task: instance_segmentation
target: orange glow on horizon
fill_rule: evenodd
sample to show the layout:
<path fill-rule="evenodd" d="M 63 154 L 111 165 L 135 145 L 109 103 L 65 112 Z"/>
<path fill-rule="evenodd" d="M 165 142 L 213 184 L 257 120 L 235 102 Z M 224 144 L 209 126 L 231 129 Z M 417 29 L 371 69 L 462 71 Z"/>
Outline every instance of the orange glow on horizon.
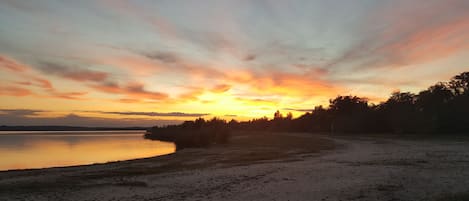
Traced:
<path fill-rule="evenodd" d="M 415 92 L 466 70 L 469 56 L 469 17 L 466 0 L 429 1 L 422 7 L 419 2 L 403 1 L 398 3 L 382 1 L 349 4 L 332 2 L 325 7 L 317 2 L 291 2 L 288 7 L 278 2 L 268 2 L 269 10 L 264 5 L 250 2 L 225 1 L 209 6 L 187 6 L 195 2 L 185 2 L 185 7 L 176 2 L 143 1 L 127 2 L 86 2 L 75 7 L 74 16 L 55 11 L 71 9 L 69 3 L 45 0 L 39 8 L 30 2 L 16 3 L 8 1 L 0 2 L 0 21 L 15 28 L 2 30 L 0 37 L 0 110 L 9 110 L 0 117 L 9 124 L 73 124 L 78 121 L 84 125 L 134 125 L 171 124 L 200 117 L 245 120 L 266 116 L 271 118 L 275 111 L 290 112 L 296 117 L 308 110 L 320 105 L 327 107 L 330 100 L 339 95 L 354 95 L 366 98 L 372 103 L 383 101 L 395 90 Z M 289 12 L 292 7 L 300 12 Z M 229 14 L 219 11 L 232 10 Z M 342 16 L 351 16 L 347 21 Z M 345 11 L 337 15 L 336 10 Z"/>

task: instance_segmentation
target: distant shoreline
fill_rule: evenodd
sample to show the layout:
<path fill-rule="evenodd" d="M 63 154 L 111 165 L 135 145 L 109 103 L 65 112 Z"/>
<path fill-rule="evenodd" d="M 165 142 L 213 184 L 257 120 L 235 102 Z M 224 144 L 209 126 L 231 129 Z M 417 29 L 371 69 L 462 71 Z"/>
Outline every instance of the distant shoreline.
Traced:
<path fill-rule="evenodd" d="M 0 126 L 0 131 L 117 131 L 115 130 L 123 131 L 142 130 L 146 130 L 149 128 L 147 127 L 89 127 L 69 126 Z"/>
<path fill-rule="evenodd" d="M 52 131 L 48 130 L 44 131 L 40 130 L 40 131 L 33 130 L 35 131 L 29 131 L 19 130 L 17 131 L 0 131 L 0 136 L 106 136 L 110 134 L 113 135 L 123 135 L 121 136 L 128 135 L 141 135 L 143 136 L 146 131 L 147 130 L 83 130 L 68 130 L 64 131 L 58 130 Z"/>

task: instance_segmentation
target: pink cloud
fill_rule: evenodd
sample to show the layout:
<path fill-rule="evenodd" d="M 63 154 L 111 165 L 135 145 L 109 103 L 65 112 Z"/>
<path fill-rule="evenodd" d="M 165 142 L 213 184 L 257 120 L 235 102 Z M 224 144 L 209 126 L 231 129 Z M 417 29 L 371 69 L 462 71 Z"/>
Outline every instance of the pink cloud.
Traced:
<path fill-rule="evenodd" d="M 0 67 L 6 68 L 7 69 L 11 71 L 18 72 L 23 72 L 28 70 L 28 67 L 25 66 L 16 62 L 16 61 L 12 59 L 2 55 L 0 55 Z"/>
<path fill-rule="evenodd" d="M 364 21 L 363 29 L 361 34 L 364 38 L 358 43 L 354 45 L 347 50 L 339 57 L 330 62 L 326 67 L 334 67 L 340 65 L 351 65 L 357 67 L 373 68 L 376 67 L 399 67 L 416 64 L 424 63 L 436 60 L 446 58 L 452 55 L 465 51 L 469 48 L 469 13 L 467 9 L 469 5 L 468 1 L 461 0 L 436 1 L 432 0 L 426 1 L 423 6 L 420 2 L 404 1 L 396 0 L 379 8 Z"/>
<path fill-rule="evenodd" d="M 0 96 L 27 96 L 35 94 L 28 89 L 19 87 L 11 86 L 0 86 Z"/>
<path fill-rule="evenodd" d="M 84 100 L 86 99 L 82 97 L 88 93 L 86 92 L 58 92 L 54 91 L 54 93 L 53 91 L 49 97 L 55 98 L 59 98 L 73 100 Z"/>
<path fill-rule="evenodd" d="M 218 84 L 220 85 L 215 85 L 217 86 L 213 87 L 211 91 L 215 93 L 222 93 L 227 91 L 231 89 L 232 86 L 231 85 L 223 84 Z"/>
<path fill-rule="evenodd" d="M 13 59 L 0 55 L 0 65 L 11 71 L 24 80 L 25 81 L 19 81 L 13 82 L 13 84 L 22 86 L 24 87 L 12 86 L 7 86 L 1 87 L 0 91 L 0 95 L 7 96 L 29 96 L 46 97 L 66 99 L 83 99 L 82 96 L 86 95 L 86 92 L 62 92 L 57 90 L 50 81 L 33 71 L 33 68 L 27 65 L 21 63 Z M 37 87 L 43 90 L 41 91 L 34 90 L 36 91 L 34 92 L 30 89 L 28 89 L 30 86 Z"/>

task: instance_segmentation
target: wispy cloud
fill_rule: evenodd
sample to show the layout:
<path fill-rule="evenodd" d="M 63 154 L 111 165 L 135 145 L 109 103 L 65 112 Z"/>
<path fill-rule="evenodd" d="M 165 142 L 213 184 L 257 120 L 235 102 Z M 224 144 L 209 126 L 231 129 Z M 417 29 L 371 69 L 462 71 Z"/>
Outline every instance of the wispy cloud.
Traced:
<path fill-rule="evenodd" d="M 11 96 L 32 96 L 45 97 L 66 99 L 73 100 L 83 99 L 82 95 L 83 96 L 87 94 L 87 92 L 65 92 L 57 90 L 50 81 L 42 76 L 37 74 L 32 67 L 31 67 L 6 56 L 0 55 L 0 65 L 5 67 L 16 75 L 23 79 L 22 81 L 15 81 L 10 84 L 11 85 L 0 87 L 0 95 Z M 29 89 L 30 87 L 37 87 L 42 90 L 42 94 L 36 90 Z"/>
<path fill-rule="evenodd" d="M 105 114 L 112 114 L 128 116 L 141 116 L 160 117 L 200 117 L 210 115 L 209 113 L 194 113 L 174 112 L 165 113 L 157 112 L 114 112 L 96 111 L 87 111 L 89 112 L 93 112 Z"/>
<path fill-rule="evenodd" d="M 444 58 L 465 50 L 469 47 L 469 15 L 467 11 L 469 7 L 468 1 L 462 0 L 436 1 L 431 0 L 426 2 L 424 7 L 417 1 L 400 1 L 392 2 L 392 6 L 387 4 L 372 14 L 365 22 L 362 28 L 370 31 L 363 34 L 365 37 L 360 41 L 349 48 L 340 56 L 331 61 L 327 66 L 330 67 L 341 67 L 353 65 L 360 68 L 399 67 L 423 63 Z M 376 27 L 369 27 L 370 24 Z"/>
<path fill-rule="evenodd" d="M 232 77 L 228 74 L 230 80 L 234 81 L 239 84 L 247 85 L 252 91 L 261 95 L 267 95 L 304 96 L 328 96 L 337 94 L 339 89 L 332 83 L 314 76 L 307 74 L 302 74 L 274 71 L 268 72 L 256 73 L 246 72 L 241 76 L 236 76 Z"/>
<path fill-rule="evenodd" d="M 218 85 L 217 85 L 211 89 L 212 92 L 217 93 L 222 93 L 227 91 L 231 89 L 232 86 L 230 85 L 224 84 L 220 84 Z"/>
<path fill-rule="evenodd" d="M 0 95 L 11 96 L 27 96 L 35 94 L 30 90 L 25 88 L 24 88 L 12 86 L 0 86 Z"/>
<path fill-rule="evenodd" d="M 136 19 L 141 22 L 148 25 L 152 30 L 160 36 L 165 38 L 168 40 L 176 40 L 178 39 L 177 35 L 179 34 L 177 29 L 168 19 L 161 15 L 160 15 L 155 11 L 149 11 L 137 3 L 137 2 L 121 0 L 105 0 L 100 2 L 103 3 L 103 6 L 119 14 L 120 15 L 124 15 Z"/>
<path fill-rule="evenodd" d="M 51 82 L 45 79 L 36 77 L 30 77 L 30 81 L 19 81 L 14 83 L 25 86 L 36 86 L 45 89 L 49 90 L 53 89 L 53 86 Z"/>
<path fill-rule="evenodd" d="M 168 98 L 168 94 L 165 93 L 148 91 L 149 90 L 144 89 L 144 85 L 140 83 L 129 83 L 124 89 L 124 91 L 128 93 L 131 96 L 146 98 L 155 100 L 159 100 Z"/>
<path fill-rule="evenodd" d="M 48 61 L 46 62 L 42 62 L 39 64 L 40 68 L 39 69 L 45 73 L 58 75 L 67 79 L 70 79 L 76 81 L 87 81 L 100 82 L 106 80 L 108 77 L 108 73 L 103 72 L 99 71 L 84 69 L 81 68 L 76 66 L 71 66 L 63 64 Z"/>
<path fill-rule="evenodd" d="M 117 83 L 113 82 L 104 82 L 102 83 L 98 83 L 90 85 L 90 86 L 96 90 L 106 93 L 117 95 L 122 95 L 127 97 L 129 97 L 125 99 L 141 99 L 162 100 L 166 99 L 170 96 L 169 95 L 165 93 L 149 91 L 145 89 L 143 84 L 141 83 L 135 82 L 127 83 L 126 85 L 122 86 Z"/>
<path fill-rule="evenodd" d="M 154 60 L 150 59 L 145 56 L 139 54 L 137 55 L 124 55 L 114 56 L 106 58 L 100 58 L 99 64 L 110 65 L 122 69 L 126 70 L 130 75 L 135 76 L 147 76 L 154 73 L 162 70 L 167 68 Z"/>
<path fill-rule="evenodd" d="M 253 98 L 237 97 L 236 100 L 248 105 L 257 105 L 270 106 L 274 106 L 278 105 L 278 100 L 270 99 L 257 98 Z"/>
<path fill-rule="evenodd" d="M 245 56 L 244 60 L 247 61 L 252 61 L 256 59 L 258 57 L 256 55 L 252 54 L 247 54 L 249 55 Z"/>
<path fill-rule="evenodd" d="M 60 92 L 54 91 L 51 93 L 51 97 L 54 98 L 59 98 L 73 100 L 86 100 L 87 98 L 82 97 L 88 94 L 88 92 Z"/>
<path fill-rule="evenodd" d="M 293 108 L 283 108 L 283 110 L 291 111 L 302 112 L 311 112 L 315 109 L 307 109 Z"/>
<path fill-rule="evenodd" d="M 164 63 L 176 63 L 180 62 L 180 58 L 174 54 L 173 53 L 157 51 L 155 52 L 145 52 L 139 53 L 146 57 L 150 59 L 157 60 Z"/>
<path fill-rule="evenodd" d="M 57 98 L 60 106 L 74 111 L 100 104 L 106 108 L 129 107 L 146 113 L 92 114 L 98 116 L 129 117 L 133 114 L 136 118 L 165 117 L 165 113 L 149 113 L 144 110 L 152 105 L 184 113 L 178 119 L 190 118 L 200 110 L 216 115 L 233 114 L 239 117 L 265 115 L 264 111 L 280 108 L 293 111 L 307 111 L 316 104 L 327 104 L 329 99 L 341 94 L 365 95 L 377 100 L 395 89 L 407 87 L 412 90 L 425 86 L 430 82 L 446 79 L 442 72 L 447 70 L 448 74 L 464 70 L 469 42 L 469 4 L 467 0 L 428 1 L 408 0 L 346 2 L 330 1 L 319 3 L 315 1 L 267 2 L 236 1 L 206 2 L 189 1 L 182 4 L 176 1 L 148 1 L 104 0 L 78 3 L 44 0 L 39 3 L 8 0 L 0 2 L 0 18 L 9 22 L 12 28 L 3 30 L 0 39 L 0 96 L 47 98 Z M 63 12 L 72 5 L 74 9 L 73 16 Z M 16 98 L 20 101 L 30 101 L 32 98 Z M 33 105 L 23 102 L 18 104 Z"/>
<path fill-rule="evenodd" d="M 44 112 L 44 110 L 40 110 L 24 109 L 0 109 L 0 114 L 4 115 L 19 116 L 23 117 L 26 116 L 33 116 L 37 115 L 42 112 Z"/>
<path fill-rule="evenodd" d="M 65 114 L 61 116 L 53 116 L 55 117 L 43 116 L 53 111 L 40 110 L 18 109 L 0 109 L 0 119 L 1 125 L 6 125 L 15 126 L 20 125 L 24 126 L 43 125 L 70 126 L 78 126 L 101 127 L 130 127 L 139 126 L 148 127 L 156 125 L 168 125 L 181 123 L 181 120 L 152 119 L 132 118 L 122 118 L 118 119 L 114 118 L 98 117 L 92 117 L 79 115 L 71 113 Z"/>
<path fill-rule="evenodd" d="M 14 60 L 2 55 L 0 55 L 0 67 L 2 67 L 12 71 L 21 72 L 28 70 L 26 69 L 28 68 L 20 64 L 15 61 Z"/>

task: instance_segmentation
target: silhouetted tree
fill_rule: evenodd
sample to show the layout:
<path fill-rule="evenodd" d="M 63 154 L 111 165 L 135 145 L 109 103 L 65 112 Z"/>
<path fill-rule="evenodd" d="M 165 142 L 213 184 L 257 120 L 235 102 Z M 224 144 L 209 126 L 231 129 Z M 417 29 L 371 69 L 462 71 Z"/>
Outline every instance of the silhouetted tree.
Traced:
<path fill-rule="evenodd" d="M 465 95 L 469 95 L 469 72 L 464 72 L 460 74 L 453 77 L 449 83 L 449 87 L 453 92 L 455 96 Z"/>
<path fill-rule="evenodd" d="M 403 93 L 398 91 L 399 92 L 394 92 L 391 96 L 386 102 L 382 104 L 382 108 L 386 117 L 386 122 L 388 127 L 395 133 L 411 133 L 415 132 L 416 122 L 415 123 L 416 117 L 416 112 L 415 107 L 416 95 L 408 92 Z"/>
<path fill-rule="evenodd" d="M 330 110 L 332 118 L 331 129 L 332 132 L 357 132 L 364 131 L 364 126 L 366 125 L 367 117 L 369 113 L 370 109 L 366 99 L 353 96 L 339 96 L 334 99 L 330 100 L 329 110 Z"/>
<path fill-rule="evenodd" d="M 274 120 L 278 119 L 282 119 L 283 117 L 283 116 L 278 109 L 274 114 Z"/>
<path fill-rule="evenodd" d="M 419 126 L 418 132 L 429 133 L 434 133 L 440 131 L 442 128 L 447 126 L 443 124 L 447 123 L 446 122 L 445 118 L 448 118 L 447 114 L 448 104 L 451 100 L 453 98 L 453 94 L 444 83 L 438 83 L 430 87 L 426 90 L 420 92 L 417 99 L 416 103 L 416 107 L 419 115 L 418 128 Z"/>

